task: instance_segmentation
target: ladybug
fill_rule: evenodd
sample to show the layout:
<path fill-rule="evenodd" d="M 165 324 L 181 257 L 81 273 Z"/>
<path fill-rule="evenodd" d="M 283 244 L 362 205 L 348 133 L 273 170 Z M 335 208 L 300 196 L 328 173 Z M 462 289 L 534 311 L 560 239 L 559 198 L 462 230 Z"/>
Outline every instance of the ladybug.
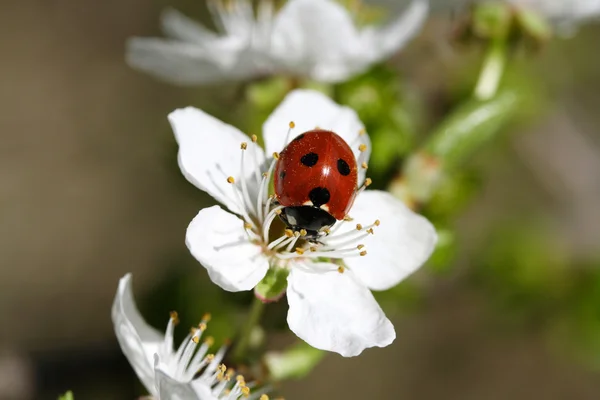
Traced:
<path fill-rule="evenodd" d="M 308 238 L 315 238 L 335 224 L 336 220 L 343 220 L 352 206 L 357 192 L 358 171 L 355 157 L 349 145 L 337 134 L 329 130 L 315 129 L 299 135 L 290 142 L 280 154 L 275 166 L 274 181 L 274 191 L 277 200 L 283 207 L 280 217 L 287 227 L 295 231 L 306 230 Z"/>

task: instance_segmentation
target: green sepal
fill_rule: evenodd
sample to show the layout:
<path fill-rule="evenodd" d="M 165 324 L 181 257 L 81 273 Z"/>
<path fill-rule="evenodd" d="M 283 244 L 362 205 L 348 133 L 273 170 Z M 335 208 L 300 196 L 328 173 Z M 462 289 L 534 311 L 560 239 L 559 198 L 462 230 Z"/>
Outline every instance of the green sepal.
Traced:
<path fill-rule="evenodd" d="M 259 282 L 255 288 L 255 295 L 264 302 L 271 302 L 279 300 L 285 292 L 287 285 L 287 278 L 289 274 L 288 270 L 284 268 L 270 268 L 264 278 Z"/>
<path fill-rule="evenodd" d="M 472 19 L 472 25 L 473 33 L 478 37 L 488 39 L 504 39 L 509 35 L 511 28 L 513 15 L 509 5 L 505 2 L 486 2 L 475 5 L 473 9 Z"/>
<path fill-rule="evenodd" d="M 325 354 L 324 351 L 314 348 L 303 342 L 297 344 L 282 352 L 269 352 L 264 355 L 264 363 L 269 372 L 270 378 L 274 381 L 279 381 L 287 379 L 301 379 L 308 375 L 321 360 Z"/>

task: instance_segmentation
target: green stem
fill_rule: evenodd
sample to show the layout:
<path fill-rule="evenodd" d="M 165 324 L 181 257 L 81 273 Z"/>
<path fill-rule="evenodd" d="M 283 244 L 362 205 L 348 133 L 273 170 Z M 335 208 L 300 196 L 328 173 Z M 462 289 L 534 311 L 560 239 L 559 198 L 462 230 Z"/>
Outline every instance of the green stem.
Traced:
<path fill-rule="evenodd" d="M 233 357 L 235 361 L 240 362 L 244 360 L 249 345 L 252 332 L 258 323 L 263 313 L 265 304 L 255 296 L 250 310 L 248 318 L 242 330 L 238 341 L 233 353 Z"/>
<path fill-rule="evenodd" d="M 474 96 L 476 99 L 484 101 L 493 98 L 497 92 L 501 80 L 504 73 L 506 62 L 506 43 L 504 39 L 495 38 L 491 40 L 474 92 Z"/>

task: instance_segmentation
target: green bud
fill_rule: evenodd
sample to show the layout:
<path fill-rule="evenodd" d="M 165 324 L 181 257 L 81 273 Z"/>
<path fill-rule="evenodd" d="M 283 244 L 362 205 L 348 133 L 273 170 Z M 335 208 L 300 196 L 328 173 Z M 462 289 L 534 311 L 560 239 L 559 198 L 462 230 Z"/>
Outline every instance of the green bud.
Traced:
<path fill-rule="evenodd" d="M 264 278 L 259 282 L 255 288 L 255 295 L 264 302 L 271 302 L 279 300 L 283 295 L 287 287 L 287 278 L 289 271 L 283 268 L 270 268 Z"/>
<path fill-rule="evenodd" d="M 267 352 L 264 357 L 264 362 L 268 370 L 271 377 L 274 381 L 280 381 L 286 379 L 300 379 L 308 375 L 321 360 L 325 354 L 323 350 L 316 349 L 303 342 L 302 342 L 282 352 Z"/>

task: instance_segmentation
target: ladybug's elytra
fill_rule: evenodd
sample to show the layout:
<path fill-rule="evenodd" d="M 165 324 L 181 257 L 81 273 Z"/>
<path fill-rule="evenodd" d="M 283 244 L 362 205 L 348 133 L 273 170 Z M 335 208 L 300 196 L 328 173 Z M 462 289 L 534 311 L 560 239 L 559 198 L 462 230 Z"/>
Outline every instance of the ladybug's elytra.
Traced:
<path fill-rule="evenodd" d="M 357 182 L 358 176 L 356 160 L 350 147 L 340 136 L 331 131 L 316 129 L 301 134 L 292 140 L 280 154 L 275 167 L 274 180 L 274 191 L 279 204 L 284 206 L 280 217 L 289 228 L 295 231 L 306 230 L 309 237 L 317 237 L 319 233 L 335 224 L 336 220 L 344 219 L 352 205 L 357 192 Z"/>

